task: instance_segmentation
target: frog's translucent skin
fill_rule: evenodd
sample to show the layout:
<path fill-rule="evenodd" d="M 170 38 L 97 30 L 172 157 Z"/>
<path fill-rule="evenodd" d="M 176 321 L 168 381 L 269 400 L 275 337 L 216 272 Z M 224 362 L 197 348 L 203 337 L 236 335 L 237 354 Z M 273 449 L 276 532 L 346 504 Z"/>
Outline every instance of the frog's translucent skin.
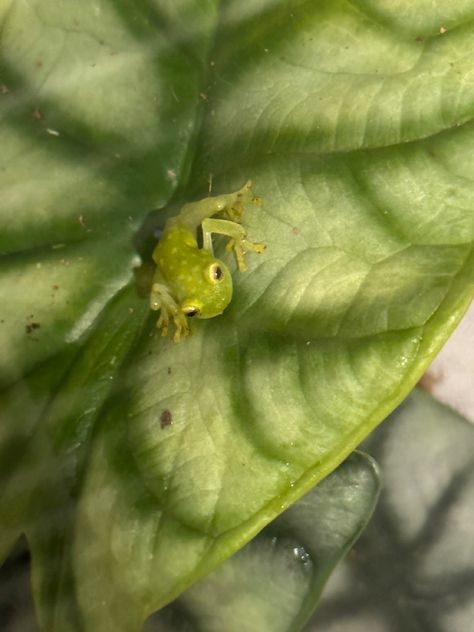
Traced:
<path fill-rule="evenodd" d="M 239 191 L 209 198 L 184 205 L 179 214 L 166 222 L 163 233 L 153 253 L 153 258 L 157 266 L 154 276 L 150 299 L 151 309 L 161 311 L 156 327 L 161 328 L 163 336 L 167 335 L 170 321 L 175 325 L 174 341 L 179 342 L 182 336 L 189 335 L 190 329 L 188 319 L 193 316 L 205 319 L 220 315 L 231 301 L 233 288 L 231 275 L 226 265 L 213 255 L 212 232 L 231 237 L 226 249 L 234 251 L 239 271 L 245 271 L 244 254 L 249 251 L 260 253 L 265 249 L 265 245 L 249 242 L 242 224 L 244 205 L 248 203 L 261 204 L 260 200 L 252 196 L 250 180 Z M 203 247 L 199 248 L 196 237 L 198 227 L 202 227 Z M 212 218 L 219 213 L 223 218 Z"/>

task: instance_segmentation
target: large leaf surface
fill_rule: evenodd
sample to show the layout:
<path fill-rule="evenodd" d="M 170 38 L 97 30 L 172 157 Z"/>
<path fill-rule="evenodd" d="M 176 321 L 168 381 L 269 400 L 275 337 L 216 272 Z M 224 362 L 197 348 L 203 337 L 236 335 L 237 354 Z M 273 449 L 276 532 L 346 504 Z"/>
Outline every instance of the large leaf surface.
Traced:
<path fill-rule="evenodd" d="M 6 387 L 0 448 L 5 456 L 4 549 L 26 528 L 33 552 L 36 593 L 45 629 L 107 629 L 113 612 L 116 629 L 135 630 L 146 616 L 239 547 L 283 509 L 333 469 L 407 393 L 459 319 L 472 296 L 474 213 L 472 186 L 474 127 L 472 2 L 457 3 L 455 9 L 423 3 L 268 2 L 227 2 L 218 8 L 213 2 L 113 2 L 55 3 L 6 2 L 0 10 L 1 32 L 2 183 L 1 378 Z M 145 302 L 132 289 L 133 233 L 150 208 L 164 205 L 179 184 L 179 199 L 189 201 L 205 194 L 209 175 L 220 192 L 230 191 L 250 176 L 265 206 L 248 214 L 249 234 L 269 246 L 262 257 L 249 257 L 249 271 L 235 279 L 235 298 L 223 317 L 193 324 L 194 336 L 177 346 L 157 335 Z"/>

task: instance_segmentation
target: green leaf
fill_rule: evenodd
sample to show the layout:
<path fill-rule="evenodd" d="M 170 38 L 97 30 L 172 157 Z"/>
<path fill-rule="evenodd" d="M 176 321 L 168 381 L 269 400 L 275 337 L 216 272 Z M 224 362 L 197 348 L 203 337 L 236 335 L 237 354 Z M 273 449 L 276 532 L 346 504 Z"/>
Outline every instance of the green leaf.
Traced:
<path fill-rule="evenodd" d="M 327 579 L 333 568 L 366 526 L 377 500 L 380 486 L 377 468 L 374 462 L 365 455 L 355 453 L 326 479 L 276 519 L 239 552 L 206 578 L 181 595 L 175 602 L 149 619 L 145 627 L 148 631 L 219 630 L 249 632 L 267 630 L 275 632 L 301 629 L 304 622 L 314 609 Z"/>
<path fill-rule="evenodd" d="M 474 576 L 473 560 L 474 556 L 474 429 L 472 424 L 417 389 L 367 441 L 365 447 L 379 460 L 384 486 L 374 516 L 350 555 L 332 576 L 319 608 L 305 629 L 309 632 L 325 632 L 329 630 L 429 630 L 463 632 L 471 627 L 472 619 Z"/>
<path fill-rule="evenodd" d="M 238 549 L 284 509 L 335 468 L 406 395 L 459 320 L 473 294 L 474 197 L 472 183 L 474 87 L 471 81 L 473 48 L 470 25 L 474 3 L 368 3 L 362 8 L 343 2 L 263 1 L 253 3 L 194 1 L 134 3 L 124 0 L 75 3 L 43 1 L 30 3 L 7 1 L 0 10 L 1 235 L 0 378 L 3 386 L 0 449 L 3 494 L 0 509 L 3 553 L 24 530 L 32 547 L 35 595 L 44 629 L 107 629 L 113 612 L 116 629 L 137 630 L 143 619 Z M 131 271 L 139 253 L 146 260 L 156 217 L 142 223 L 151 209 L 204 197 L 210 180 L 216 192 L 229 192 L 250 177 L 265 204 L 245 218 L 250 238 L 268 244 L 263 256 L 249 255 L 248 272 L 234 275 L 234 300 L 223 317 L 193 324 L 193 337 L 177 345 L 158 336 L 145 299 L 138 297 Z"/>
<path fill-rule="evenodd" d="M 109 300 L 129 281 L 134 251 L 132 236 L 147 212 L 166 203 L 186 167 L 186 156 L 192 145 L 197 121 L 202 59 L 208 48 L 214 20 L 211 4 L 206 11 L 189 2 L 145 8 L 126 2 L 84 2 L 77 6 L 63 0 L 59 2 L 4 3 L 0 11 L 2 63 L 0 68 L 2 141 L 1 178 L 3 216 L 0 251 L 4 256 L 0 288 L 3 297 L 1 332 L 2 361 L 0 367 L 1 381 L 10 382 L 81 337 L 91 326 Z M 186 30 L 180 32 L 181 44 L 175 32 L 182 20 L 199 20 L 199 36 L 185 38 Z M 32 321 L 40 324 L 41 334 L 32 345 L 24 329 Z"/>

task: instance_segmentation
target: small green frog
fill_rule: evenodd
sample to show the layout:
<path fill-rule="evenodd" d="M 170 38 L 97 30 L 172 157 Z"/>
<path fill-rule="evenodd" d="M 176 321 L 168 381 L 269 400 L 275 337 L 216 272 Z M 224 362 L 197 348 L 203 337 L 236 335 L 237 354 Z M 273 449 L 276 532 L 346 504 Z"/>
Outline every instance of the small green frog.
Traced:
<path fill-rule="evenodd" d="M 213 255 L 212 232 L 230 237 L 226 250 L 234 250 L 239 271 L 245 271 L 244 254 L 249 251 L 260 253 L 265 250 L 265 245 L 248 241 L 242 223 L 245 203 L 261 204 L 261 199 L 252 196 L 250 180 L 239 191 L 208 198 L 184 205 L 178 215 L 167 220 L 163 233 L 153 253 L 153 259 L 157 265 L 151 290 L 150 305 L 152 310 L 161 310 L 157 325 L 163 336 L 167 336 L 170 319 L 174 322 L 176 330 L 173 339 L 177 344 L 182 337 L 190 334 L 188 318 L 193 317 L 207 319 L 220 315 L 231 301 L 233 289 L 232 278 L 227 266 Z M 196 236 L 199 225 L 202 229 L 202 248 L 198 247 Z M 217 214 L 221 214 L 223 218 L 212 218 Z"/>

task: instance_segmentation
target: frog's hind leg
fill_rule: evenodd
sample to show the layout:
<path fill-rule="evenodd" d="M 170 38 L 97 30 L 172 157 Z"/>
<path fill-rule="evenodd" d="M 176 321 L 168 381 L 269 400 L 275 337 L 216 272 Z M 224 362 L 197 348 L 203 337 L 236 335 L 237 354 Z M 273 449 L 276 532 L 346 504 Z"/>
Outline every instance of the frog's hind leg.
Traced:
<path fill-rule="evenodd" d="M 212 237 L 212 233 L 225 235 L 231 238 L 227 246 L 227 250 L 233 250 L 236 258 L 238 267 L 241 272 L 246 270 L 244 258 L 245 253 L 252 251 L 258 253 L 262 253 L 266 247 L 264 244 L 251 242 L 246 237 L 246 231 L 242 225 L 233 221 L 221 219 L 207 218 L 202 221 L 203 244 L 203 248 L 213 253 Z"/>
<path fill-rule="evenodd" d="M 161 335 L 165 337 L 168 333 L 169 323 L 171 319 L 175 326 L 176 330 L 173 337 L 174 342 L 178 343 L 183 335 L 184 337 L 190 334 L 190 330 L 186 315 L 181 312 L 177 303 L 170 293 L 166 285 L 155 281 L 152 286 L 150 297 L 150 306 L 152 310 L 161 312 L 156 324 L 157 328 L 161 330 Z"/>
<path fill-rule="evenodd" d="M 167 221 L 172 225 L 176 224 L 187 229 L 194 234 L 196 230 L 202 223 L 204 219 L 215 215 L 220 214 L 227 219 L 235 222 L 242 223 L 243 214 L 245 205 L 250 203 L 255 204 L 261 204 L 261 200 L 253 195 L 251 189 L 253 183 L 249 180 L 238 190 L 228 194 L 224 194 L 205 198 L 196 202 L 185 204 L 182 208 L 178 216 Z"/>

